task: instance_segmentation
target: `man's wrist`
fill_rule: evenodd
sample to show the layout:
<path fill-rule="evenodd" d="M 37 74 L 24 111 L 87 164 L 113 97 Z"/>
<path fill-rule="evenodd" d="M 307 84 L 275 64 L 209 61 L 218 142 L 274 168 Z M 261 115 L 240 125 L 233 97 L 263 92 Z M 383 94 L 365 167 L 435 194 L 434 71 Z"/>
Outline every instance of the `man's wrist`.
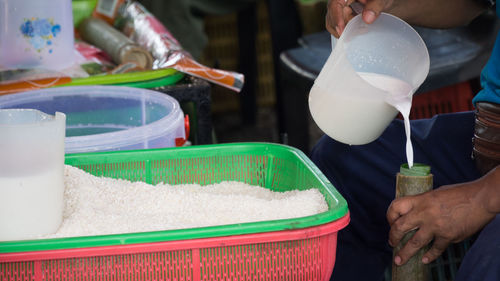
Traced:
<path fill-rule="evenodd" d="M 481 192 L 483 193 L 481 197 L 482 197 L 485 203 L 484 208 L 489 212 L 495 214 L 500 214 L 500 164 L 494 168 L 480 179 L 481 183 L 483 187 Z"/>

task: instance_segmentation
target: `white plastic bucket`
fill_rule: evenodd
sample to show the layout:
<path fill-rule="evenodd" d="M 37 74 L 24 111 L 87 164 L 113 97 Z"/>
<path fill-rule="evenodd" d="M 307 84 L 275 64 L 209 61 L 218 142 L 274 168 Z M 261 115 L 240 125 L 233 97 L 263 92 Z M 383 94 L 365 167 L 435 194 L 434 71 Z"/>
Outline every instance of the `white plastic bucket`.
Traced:
<path fill-rule="evenodd" d="M 80 86 L 76 87 L 65 87 L 44 89 L 8 95 L 0 97 L 0 108 L 33 108 L 52 115 L 56 111 L 65 113 L 67 117 L 65 147 L 66 153 L 75 153 L 101 151 L 128 150 L 170 147 L 176 147 L 176 139 L 185 139 L 186 135 L 184 123 L 184 115 L 177 100 L 165 94 L 156 91 L 136 88 L 116 86 Z"/>

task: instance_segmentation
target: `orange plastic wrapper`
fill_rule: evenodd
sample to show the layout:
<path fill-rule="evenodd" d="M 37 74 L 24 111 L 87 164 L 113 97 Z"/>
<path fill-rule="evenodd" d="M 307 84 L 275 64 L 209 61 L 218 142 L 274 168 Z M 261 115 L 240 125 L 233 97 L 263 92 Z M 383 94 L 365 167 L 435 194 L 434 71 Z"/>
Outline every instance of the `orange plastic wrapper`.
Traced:
<path fill-rule="evenodd" d="M 221 70 L 207 67 L 195 61 L 189 53 L 183 49 L 179 43 L 165 27 L 160 21 L 159 21 L 140 4 L 136 2 L 132 1 L 125 3 L 119 8 L 115 26 L 135 42 L 150 52 L 154 58 L 153 69 L 164 68 L 173 68 L 177 70 L 222 86 L 238 92 L 242 89 L 244 82 L 244 75 L 236 72 Z"/>
<path fill-rule="evenodd" d="M 118 9 L 124 4 L 125 0 L 98 0 L 95 8 L 92 14 L 92 17 L 101 19 L 112 25 L 113 25 L 118 13 Z"/>
<path fill-rule="evenodd" d="M 0 95 L 12 94 L 18 92 L 38 89 L 57 86 L 71 82 L 71 78 L 62 76 L 60 77 L 54 77 L 44 78 L 29 80 L 23 80 L 12 83 L 0 84 Z"/>

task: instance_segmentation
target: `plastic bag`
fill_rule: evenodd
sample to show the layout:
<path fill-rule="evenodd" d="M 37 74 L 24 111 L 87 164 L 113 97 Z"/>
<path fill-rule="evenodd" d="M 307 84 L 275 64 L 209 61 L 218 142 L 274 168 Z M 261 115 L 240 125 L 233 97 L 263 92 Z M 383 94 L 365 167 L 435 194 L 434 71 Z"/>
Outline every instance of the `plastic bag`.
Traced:
<path fill-rule="evenodd" d="M 123 4 L 118 10 L 117 18 L 115 21 L 115 26 L 135 42 L 150 52 L 154 58 L 153 69 L 164 68 L 174 68 L 180 71 L 206 80 L 238 92 L 242 89 L 244 81 L 244 75 L 236 72 L 221 70 L 207 67 L 195 61 L 189 53 L 183 49 L 179 43 L 158 19 L 150 13 L 139 3 L 132 1 Z"/>

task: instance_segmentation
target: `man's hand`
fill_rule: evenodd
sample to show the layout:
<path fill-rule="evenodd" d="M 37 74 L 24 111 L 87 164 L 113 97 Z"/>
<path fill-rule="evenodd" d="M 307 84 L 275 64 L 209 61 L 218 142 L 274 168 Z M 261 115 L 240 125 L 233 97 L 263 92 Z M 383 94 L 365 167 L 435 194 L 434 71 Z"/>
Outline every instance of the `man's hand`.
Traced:
<path fill-rule="evenodd" d="M 358 2 L 365 6 L 364 7 L 362 15 L 364 21 L 369 24 L 375 21 L 381 12 L 392 5 L 393 0 L 361 0 L 357 1 L 353 0 L 329 0 L 327 5 L 326 26 L 327 30 L 337 38 L 341 35 L 348 21 L 350 21 L 356 14 L 351 7 L 351 3 Z"/>
<path fill-rule="evenodd" d="M 329 0 L 327 5 L 326 28 L 331 34 L 338 38 L 342 33 L 347 23 L 356 15 L 350 5 L 355 2 L 364 6 L 362 14 L 363 20 L 369 24 L 373 22 L 377 19 L 381 12 L 385 12 L 397 16 L 410 24 L 420 26 L 432 28 L 447 28 L 460 26 L 468 24 L 470 21 L 486 10 L 485 5 L 476 0 L 372 0 Z"/>
<path fill-rule="evenodd" d="M 398 265 L 404 264 L 421 248 L 433 241 L 432 246 L 423 256 L 422 262 L 427 264 L 439 257 L 449 244 L 459 242 L 477 232 L 495 217 L 497 210 L 490 204 L 499 198 L 498 189 L 498 176 L 500 169 L 495 172 L 491 172 L 482 178 L 472 182 L 447 186 L 419 195 L 400 198 L 392 202 L 387 212 L 387 218 L 391 229 L 389 235 L 389 242 L 390 246 L 396 246 L 407 232 L 417 229 L 414 235 L 401 249 L 395 256 L 394 262 Z"/>

